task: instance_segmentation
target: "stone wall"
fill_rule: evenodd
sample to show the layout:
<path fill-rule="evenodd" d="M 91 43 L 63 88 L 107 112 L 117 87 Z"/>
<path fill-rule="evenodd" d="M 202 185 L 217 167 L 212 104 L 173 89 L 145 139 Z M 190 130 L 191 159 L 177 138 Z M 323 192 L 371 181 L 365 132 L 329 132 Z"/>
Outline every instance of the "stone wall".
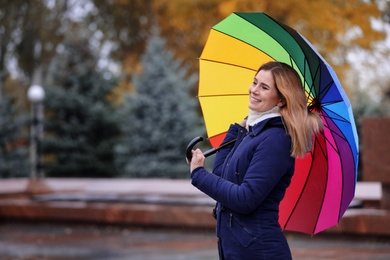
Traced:
<path fill-rule="evenodd" d="M 386 209 L 390 209 L 390 117 L 380 117 L 376 118 L 364 118 L 362 121 L 360 141 L 361 142 L 362 162 L 363 181 L 377 181 L 382 183 L 382 193 L 381 208 Z"/>

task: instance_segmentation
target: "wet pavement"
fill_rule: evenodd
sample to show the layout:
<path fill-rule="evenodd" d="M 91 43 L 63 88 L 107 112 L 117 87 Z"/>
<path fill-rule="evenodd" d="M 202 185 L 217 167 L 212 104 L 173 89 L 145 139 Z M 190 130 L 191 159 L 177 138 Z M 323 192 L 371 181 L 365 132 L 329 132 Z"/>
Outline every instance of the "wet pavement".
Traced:
<path fill-rule="evenodd" d="M 216 240 L 212 229 L 199 229 L 193 230 L 185 228 L 179 229 L 150 229 L 116 225 L 114 226 L 103 225 L 60 223 L 28 222 L 4 222 L 0 223 L 0 260 L 90 260 L 94 259 L 117 260 L 144 260 L 217 260 Z M 348 237 L 337 235 L 317 235 L 313 237 L 292 233 L 286 233 L 294 259 L 309 260 L 313 259 L 358 260 L 368 259 L 373 260 L 384 260 L 390 259 L 390 237 Z"/>
<path fill-rule="evenodd" d="M 48 188 L 48 193 L 35 193 L 38 189 L 32 189 L 28 180 L 15 179 L 0 181 L 0 260 L 152 260 L 217 260 L 216 239 L 214 233 L 214 220 L 210 215 L 210 209 L 216 203 L 192 186 L 188 180 L 168 180 L 76 179 L 45 179 L 43 188 Z M 324 259 L 341 260 L 390 260 L 390 214 L 386 211 L 373 208 L 349 208 L 338 226 L 315 236 L 286 232 L 294 260 L 320 260 Z M 358 183 L 355 199 L 358 205 L 363 205 L 367 202 L 377 206 L 381 198 L 381 192 L 379 183 Z"/>

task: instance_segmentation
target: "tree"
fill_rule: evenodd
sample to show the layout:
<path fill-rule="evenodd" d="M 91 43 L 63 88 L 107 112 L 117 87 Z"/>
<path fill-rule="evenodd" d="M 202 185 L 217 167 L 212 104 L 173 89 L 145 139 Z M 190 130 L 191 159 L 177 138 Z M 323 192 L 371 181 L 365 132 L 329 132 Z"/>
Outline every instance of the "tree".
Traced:
<path fill-rule="evenodd" d="M 124 171 L 124 175 L 130 177 L 147 177 L 184 178 L 189 169 L 185 162 L 185 148 L 188 143 L 200 129 L 200 120 L 196 113 L 195 99 L 190 97 L 189 93 L 197 79 L 196 74 L 188 75 L 188 69 L 175 59 L 173 53 L 167 50 L 165 40 L 161 37 L 157 28 L 153 28 L 152 33 L 148 41 L 145 52 L 142 56 L 142 71 L 134 77 L 133 82 L 135 89 L 135 94 L 128 93 L 119 115 L 123 119 L 122 130 L 125 138 L 117 148 L 117 157 L 118 167 Z"/>
<path fill-rule="evenodd" d="M 115 107 L 108 101 L 108 96 L 117 83 L 110 73 L 96 69 L 97 59 L 93 54 L 86 40 L 75 40 L 65 45 L 65 51 L 57 57 L 54 73 L 53 85 L 47 89 L 47 97 L 45 101 L 46 120 L 43 147 L 45 158 L 44 172 L 49 176 L 58 177 L 112 177 L 118 175 L 114 165 L 114 148 L 119 132 L 119 127 L 113 116 Z"/>
<path fill-rule="evenodd" d="M 8 96 L 3 96 L 0 105 L 0 174 L 0 178 L 19 177 L 26 177 L 28 174 L 28 154 L 23 143 L 20 143 L 22 134 L 21 131 L 22 127 L 25 122 L 25 118 L 17 115 L 15 107 L 12 103 L 14 102 L 12 98 Z"/>
<path fill-rule="evenodd" d="M 8 65 L 13 63 L 14 67 L 12 72 L 30 84 L 34 76 L 36 81 L 35 84 L 44 84 L 43 75 L 46 75 L 50 63 L 56 52 L 58 46 L 64 39 L 64 35 L 70 27 L 71 22 L 68 12 L 72 7 L 68 0 L 59 0 L 54 3 L 48 1 L 34 0 L 16 0 L 14 1 L 0 1 L 0 93 L 5 79 L 11 69 Z M 18 89 L 13 90 L 21 101 L 25 98 L 25 89 Z"/>
<path fill-rule="evenodd" d="M 133 87 L 131 84 L 132 76 L 135 72 L 140 60 L 140 56 L 144 51 L 147 34 L 153 15 L 151 12 L 151 3 L 154 0 L 135 0 L 127 1 L 117 0 L 109 1 L 91 0 L 96 8 L 96 12 L 89 12 L 87 19 L 93 26 L 96 30 L 101 32 L 102 37 L 101 42 L 109 42 L 112 49 L 110 55 L 113 59 L 122 63 L 121 70 L 122 76 L 118 86 L 115 90 L 113 97 L 115 102 L 121 102 L 123 96 L 121 92 L 132 91 Z"/>
<path fill-rule="evenodd" d="M 30 0 L 16 0 L 10 1 L 0 0 L 0 126 L 0 154 L 0 176 L 5 177 L 26 176 L 28 171 L 27 151 L 28 139 L 28 126 L 25 122 L 25 116 L 29 110 L 29 103 L 26 97 L 27 87 L 33 83 L 43 85 L 50 63 L 65 35 L 73 23 L 69 18 L 70 10 L 75 1 L 62 0 L 54 1 Z"/>
<path fill-rule="evenodd" d="M 352 66 L 347 76 L 349 81 L 354 88 L 354 92 L 349 96 L 352 102 L 355 116 L 359 122 L 361 117 L 390 116 L 390 62 L 389 64 L 390 50 L 389 40 L 390 34 L 390 2 L 386 0 L 380 1 L 383 19 L 375 21 L 375 27 L 378 31 L 387 32 L 387 38 L 381 41 L 373 42 L 370 50 L 366 50 L 351 48 L 350 55 L 346 58 L 351 62 Z"/>
<path fill-rule="evenodd" d="M 233 0 L 222 1 L 218 0 L 145 0 L 126 0 L 101 1 L 93 0 L 98 12 L 93 12 L 91 18 L 102 31 L 104 36 L 118 47 L 111 53 L 114 57 L 122 59 L 123 71 L 126 75 L 125 79 L 117 90 L 116 97 L 121 97 L 121 91 L 132 89 L 131 78 L 137 67 L 139 60 L 139 55 L 144 48 L 146 30 L 155 22 L 160 26 L 162 34 L 167 41 L 167 48 L 174 51 L 176 57 L 188 66 L 190 72 L 196 72 L 198 68 L 197 58 L 200 56 L 211 27 L 233 12 L 264 12 L 297 30 L 308 39 L 335 70 L 348 93 L 353 90 L 344 77 L 345 72 L 350 68 L 346 56 L 352 48 L 371 49 L 372 43 L 383 38 L 384 34 L 372 28 L 372 19 L 382 19 L 378 3 L 383 0 L 327 0 L 309 1 L 295 0 L 273 1 Z"/>
<path fill-rule="evenodd" d="M 176 50 L 178 57 L 188 61 L 198 58 L 209 33 L 210 28 L 233 12 L 263 12 L 299 31 L 303 35 L 312 43 L 336 71 L 342 83 L 344 83 L 343 74 L 349 67 L 345 58 L 349 50 L 353 47 L 368 49 L 372 48 L 372 43 L 384 38 L 384 34 L 372 28 L 371 22 L 373 18 L 381 19 L 381 14 L 376 1 L 354 0 L 325 0 L 309 1 L 295 0 L 273 1 L 233 0 L 222 1 L 216 0 L 205 1 L 201 0 L 186 1 L 178 0 L 154 0 L 152 7 L 156 18 L 161 27 L 162 33 L 168 40 L 169 47 Z M 193 69 L 197 71 L 198 63 L 193 63 Z"/>

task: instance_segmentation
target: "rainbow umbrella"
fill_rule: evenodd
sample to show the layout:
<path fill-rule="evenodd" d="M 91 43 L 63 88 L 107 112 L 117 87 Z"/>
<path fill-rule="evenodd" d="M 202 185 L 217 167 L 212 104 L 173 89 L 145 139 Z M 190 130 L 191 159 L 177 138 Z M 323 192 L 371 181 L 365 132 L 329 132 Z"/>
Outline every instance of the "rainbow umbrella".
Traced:
<path fill-rule="evenodd" d="M 231 122 L 239 122 L 248 114 L 248 89 L 259 66 L 266 62 L 274 60 L 290 64 L 300 74 L 307 97 L 308 109 L 319 112 L 325 127 L 324 132 L 316 136 L 312 151 L 303 158 L 296 159 L 295 172 L 290 185 L 281 203 L 279 221 L 283 229 L 311 234 L 315 234 L 321 231 L 338 224 L 353 198 L 356 184 L 358 157 L 358 137 L 350 103 L 334 71 L 308 41 L 296 31 L 263 13 L 233 13 L 212 28 L 200 59 L 200 74 L 198 95 L 210 143 L 216 149 L 221 143 Z"/>

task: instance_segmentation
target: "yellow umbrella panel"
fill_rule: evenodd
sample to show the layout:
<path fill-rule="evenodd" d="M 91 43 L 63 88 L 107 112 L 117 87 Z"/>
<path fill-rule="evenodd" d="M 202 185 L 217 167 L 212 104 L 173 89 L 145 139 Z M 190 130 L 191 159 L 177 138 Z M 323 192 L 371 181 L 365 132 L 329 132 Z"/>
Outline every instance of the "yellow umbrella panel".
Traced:
<path fill-rule="evenodd" d="M 258 68 L 262 64 L 273 59 L 257 49 L 241 41 L 214 30 L 212 30 L 205 47 L 200 58 L 200 77 L 198 95 L 204 118 L 209 140 L 213 147 L 219 146 L 223 139 L 224 134 L 232 123 L 239 122 L 248 114 L 248 90 Z"/>

